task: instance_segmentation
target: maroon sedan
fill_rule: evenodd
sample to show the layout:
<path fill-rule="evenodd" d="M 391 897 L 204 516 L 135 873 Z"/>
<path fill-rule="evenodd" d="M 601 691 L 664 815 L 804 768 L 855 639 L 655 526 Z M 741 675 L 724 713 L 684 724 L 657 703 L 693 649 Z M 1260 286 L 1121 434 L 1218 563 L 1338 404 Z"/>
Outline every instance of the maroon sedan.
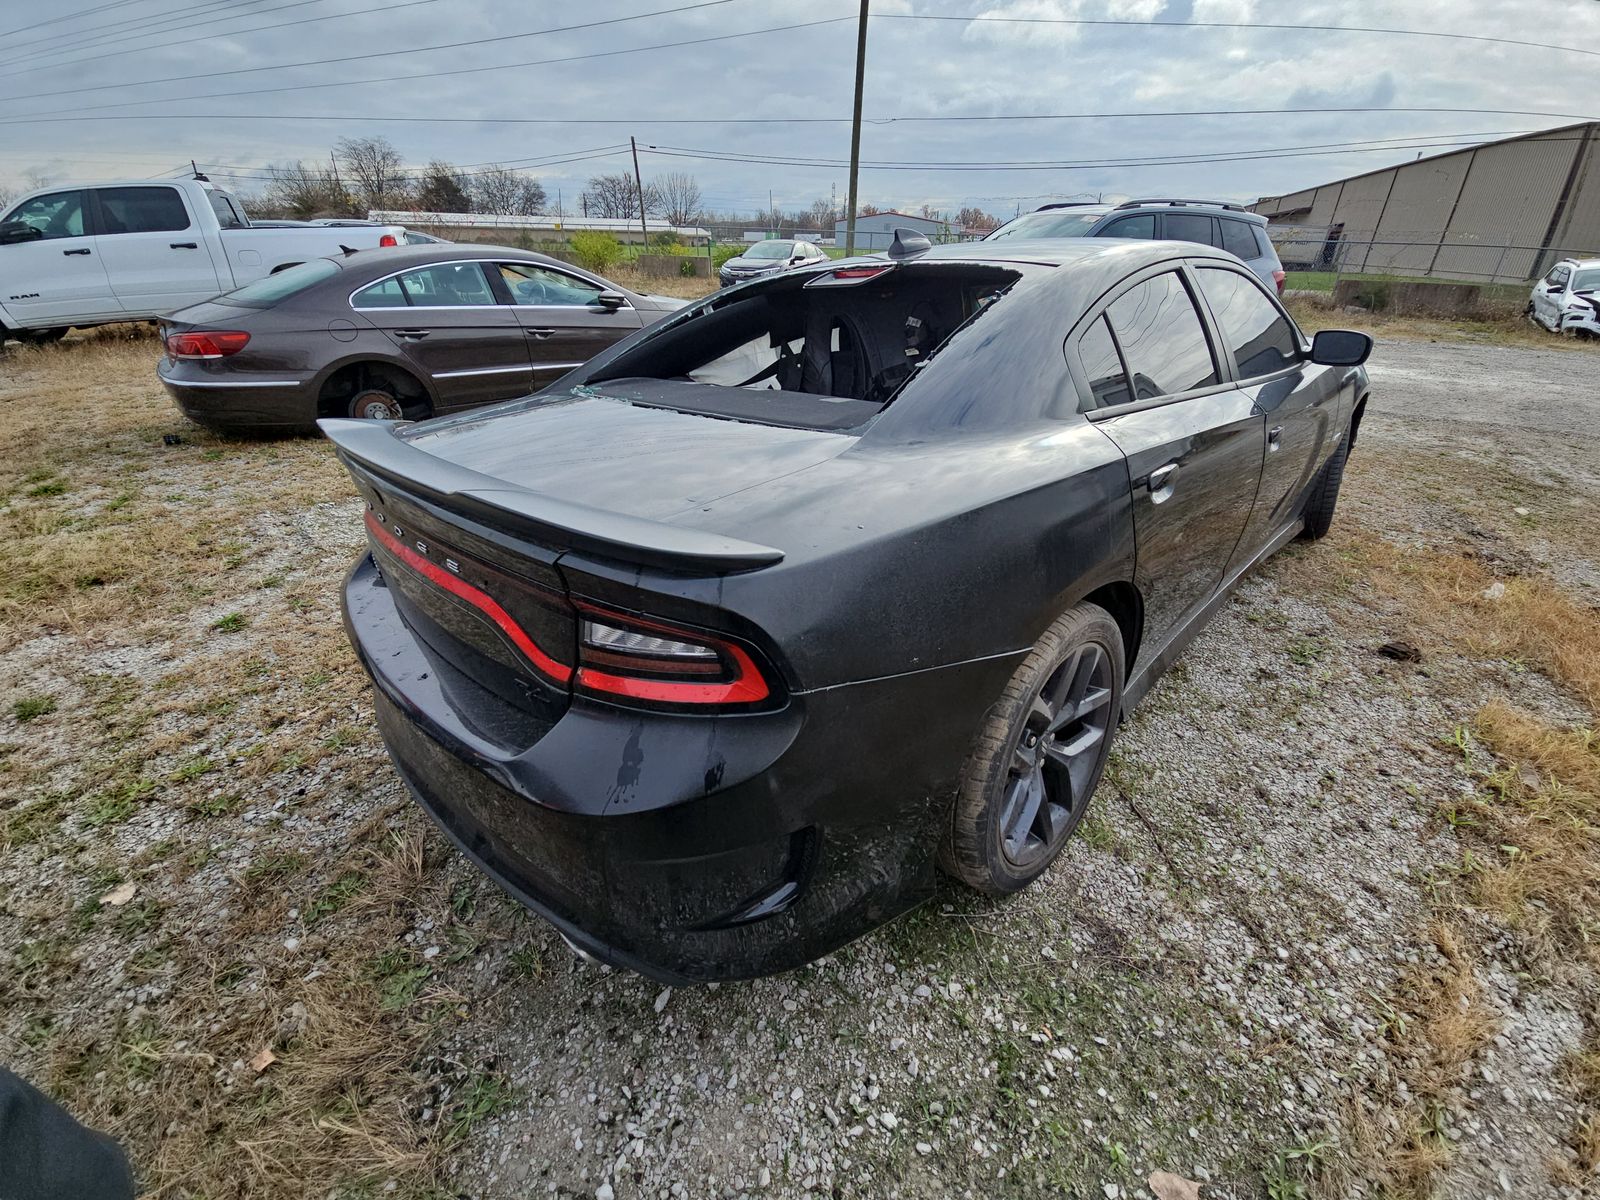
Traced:
<path fill-rule="evenodd" d="M 370 250 L 308 261 L 162 319 L 165 352 L 157 373 L 186 417 L 223 433 L 310 433 L 320 417 L 417 419 L 529 394 L 554 381 L 621 339 L 683 305 L 680 299 L 639 294 L 548 256 L 501 247 L 445 244 Z"/>

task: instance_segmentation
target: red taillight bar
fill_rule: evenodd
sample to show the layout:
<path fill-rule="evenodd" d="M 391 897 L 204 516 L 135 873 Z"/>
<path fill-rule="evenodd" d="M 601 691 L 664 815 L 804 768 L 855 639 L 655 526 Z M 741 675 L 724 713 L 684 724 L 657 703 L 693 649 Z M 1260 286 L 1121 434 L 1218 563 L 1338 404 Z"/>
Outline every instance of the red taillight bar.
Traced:
<path fill-rule="evenodd" d="M 1277 294 L 1281 297 L 1285 286 L 1286 275 L 1285 270 L 1279 269 L 1272 272 Z"/>
<path fill-rule="evenodd" d="M 501 605 L 486 593 L 440 567 L 400 542 L 378 522 L 374 513 L 369 510 L 365 518 L 368 529 L 389 552 L 430 581 L 478 609 L 539 669 L 560 683 L 567 683 L 572 677 L 572 668 L 552 658 L 542 650 Z"/>
<path fill-rule="evenodd" d="M 580 662 L 577 671 L 546 654 L 494 598 L 398 541 L 369 508 L 364 520 L 370 533 L 393 556 L 431 582 L 472 605 L 490 620 L 535 667 L 562 685 L 571 682 L 595 694 L 657 703 L 691 705 L 726 705 L 753 704 L 769 699 L 772 693 L 766 679 L 750 654 L 736 643 L 695 630 L 657 622 L 582 603 L 580 610 L 608 623 L 667 635 L 709 648 L 732 668 L 733 678 L 711 682 L 692 682 L 622 674 L 581 661 L 588 648 L 579 643 Z M 635 662 L 639 671 L 656 672 L 673 669 L 667 664 L 640 655 Z M 628 666 L 626 654 L 609 651 L 594 656 L 612 668 Z"/>
<path fill-rule="evenodd" d="M 707 683 L 688 682 L 624 675 L 598 669 L 581 661 L 589 649 L 580 643 L 580 663 L 576 683 L 593 691 L 654 702 L 710 705 L 756 703 L 770 698 L 770 688 L 750 655 L 740 645 L 693 630 L 688 630 L 583 604 L 581 611 L 626 626 L 692 640 L 732 659 L 735 674 L 733 679 Z M 606 662 L 618 662 L 622 656 L 607 653 Z M 641 669 L 651 669 L 653 665 L 645 658 L 640 663 Z"/>

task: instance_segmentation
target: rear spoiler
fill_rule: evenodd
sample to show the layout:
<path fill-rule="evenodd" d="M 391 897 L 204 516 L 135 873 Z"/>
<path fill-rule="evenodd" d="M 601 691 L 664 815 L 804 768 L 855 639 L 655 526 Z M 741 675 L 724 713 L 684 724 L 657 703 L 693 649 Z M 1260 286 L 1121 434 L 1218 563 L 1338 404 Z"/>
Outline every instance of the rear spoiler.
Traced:
<path fill-rule="evenodd" d="M 386 479 L 409 491 L 518 534 L 621 561 L 689 572 L 716 574 L 750 570 L 775 564 L 785 557 L 780 550 L 708 532 L 676 526 L 575 503 L 516 486 L 450 462 L 412 446 L 397 434 L 402 422 L 348 419 L 322 419 L 317 422 L 348 468 Z"/>

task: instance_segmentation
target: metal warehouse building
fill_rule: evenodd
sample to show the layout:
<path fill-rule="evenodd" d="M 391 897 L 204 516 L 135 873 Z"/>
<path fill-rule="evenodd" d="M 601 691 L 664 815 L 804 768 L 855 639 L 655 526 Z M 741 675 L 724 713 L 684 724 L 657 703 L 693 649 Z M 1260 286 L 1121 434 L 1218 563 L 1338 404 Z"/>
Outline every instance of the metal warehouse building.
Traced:
<path fill-rule="evenodd" d="M 1486 282 L 1518 282 L 1538 277 L 1559 257 L 1600 255 L 1600 122 L 1588 122 L 1487 143 L 1341 179 L 1287 195 L 1261 198 L 1252 208 L 1269 218 L 1269 231 L 1287 268 L 1429 277 Z"/>
<path fill-rule="evenodd" d="M 886 211 L 868 215 L 859 215 L 856 220 L 855 247 L 859 253 L 886 250 L 892 245 L 896 228 L 909 228 L 926 236 L 934 242 L 957 240 L 962 229 L 946 220 L 931 219 L 892 211 Z M 842 247 L 846 245 L 848 221 L 841 218 L 835 222 L 835 244 Z"/>

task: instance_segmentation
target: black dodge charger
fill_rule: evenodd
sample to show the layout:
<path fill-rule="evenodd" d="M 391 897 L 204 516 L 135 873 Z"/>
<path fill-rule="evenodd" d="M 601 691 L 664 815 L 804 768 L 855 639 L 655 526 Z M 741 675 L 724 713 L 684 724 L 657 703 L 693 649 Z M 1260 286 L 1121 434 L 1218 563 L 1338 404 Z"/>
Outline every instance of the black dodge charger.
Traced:
<path fill-rule="evenodd" d="M 908 237 L 887 257 L 830 262 L 727 289 L 619 343 L 545 393 L 419 425 L 340 420 L 322 422 L 365 498 L 369 549 L 345 585 L 347 631 L 374 682 L 378 720 L 395 764 L 417 798 L 469 857 L 586 953 L 668 981 L 743 977 L 789 968 L 822 955 L 930 896 L 937 865 L 988 894 L 1012 893 L 1043 873 L 1084 815 L 1118 721 L 1176 657 L 1243 574 L 1290 538 L 1325 534 L 1368 396 L 1366 335 L 1326 330 L 1311 343 L 1239 260 L 1193 244 L 1077 240 L 928 247 Z"/>

